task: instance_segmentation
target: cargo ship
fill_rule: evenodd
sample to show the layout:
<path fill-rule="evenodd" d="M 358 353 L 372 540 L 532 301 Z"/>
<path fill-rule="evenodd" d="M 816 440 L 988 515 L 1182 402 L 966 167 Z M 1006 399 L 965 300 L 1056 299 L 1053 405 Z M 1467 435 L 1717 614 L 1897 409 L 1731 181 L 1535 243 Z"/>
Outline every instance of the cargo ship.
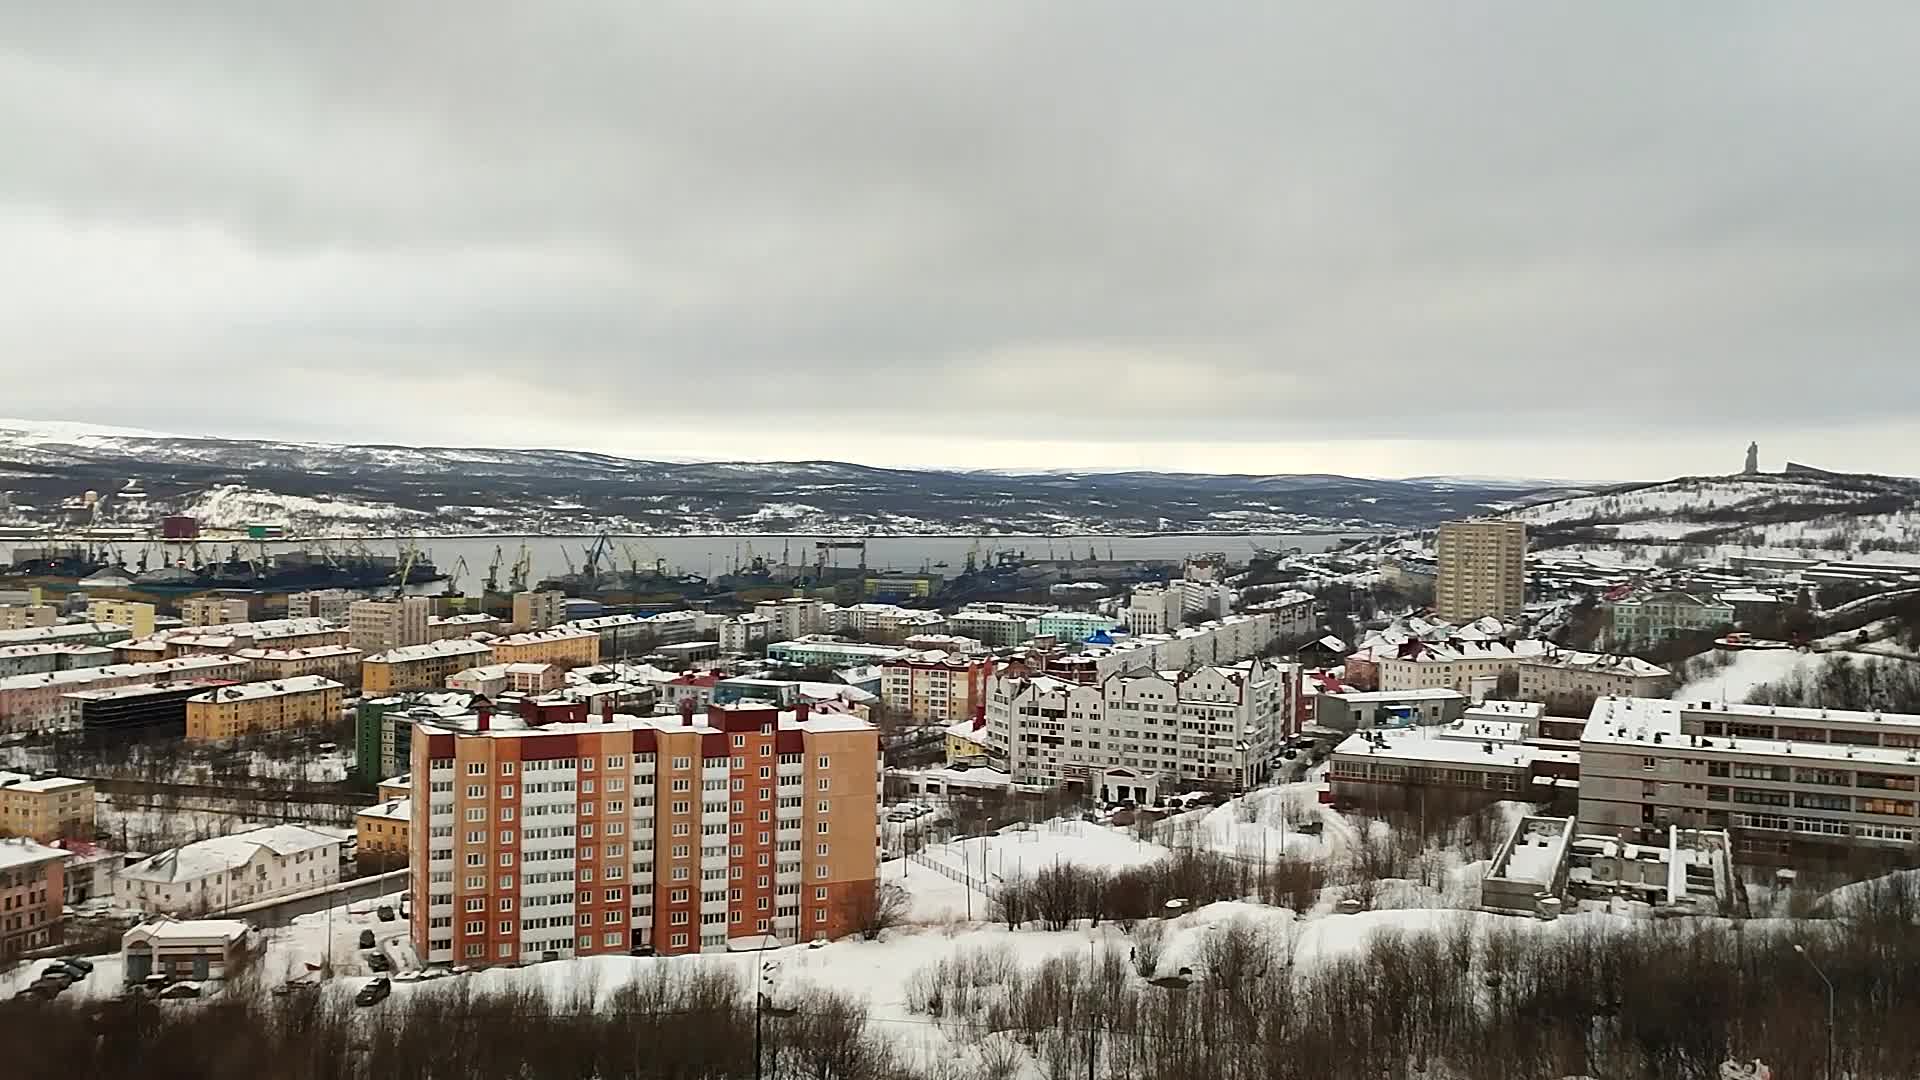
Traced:
<path fill-rule="evenodd" d="M 203 558 L 197 545 L 181 557 L 150 569 L 145 554 L 131 567 L 113 546 L 62 546 L 15 549 L 11 565 L 0 569 L 0 585 L 36 585 L 57 590 L 104 590 L 161 595 L 178 595 L 216 589 L 254 589 L 264 592 L 291 592 L 325 588 L 376 589 L 426 584 L 446 578 L 430 561 L 418 555 L 379 555 L 367 552 L 296 551 L 243 555 L 237 545 L 229 548 L 224 558 Z"/>

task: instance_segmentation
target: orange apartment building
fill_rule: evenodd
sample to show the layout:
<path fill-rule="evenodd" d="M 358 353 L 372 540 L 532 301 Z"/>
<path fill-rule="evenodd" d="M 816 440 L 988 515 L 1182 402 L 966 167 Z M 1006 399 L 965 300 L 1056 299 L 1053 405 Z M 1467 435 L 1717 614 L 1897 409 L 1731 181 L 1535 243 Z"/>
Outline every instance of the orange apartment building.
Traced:
<path fill-rule="evenodd" d="M 495 663 L 550 663 L 564 667 L 589 666 L 599 663 L 601 638 L 597 632 L 573 627 L 554 627 L 546 629 L 497 638 L 490 642 Z"/>
<path fill-rule="evenodd" d="M 342 684 L 314 674 L 283 680 L 225 686 L 186 699 L 186 738 L 190 741 L 218 740 L 303 727 L 323 727 L 341 721 Z"/>
<path fill-rule="evenodd" d="M 62 943 L 62 911 L 64 888 L 64 865 L 68 852 L 26 838 L 0 839 L 0 964 L 9 964 L 24 953 Z"/>
<path fill-rule="evenodd" d="M 368 697 L 406 691 L 443 689 L 448 677 L 471 667 L 493 663 L 493 649 L 486 643 L 472 640 L 449 639 L 430 643 L 395 648 L 366 657 L 362 662 L 361 677 L 363 691 Z"/>
<path fill-rule="evenodd" d="M 24 774 L 0 771 L 0 836 L 22 836 L 46 843 L 69 838 L 93 839 L 96 825 L 95 787 L 91 781 L 67 777 L 36 779 Z"/>
<path fill-rule="evenodd" d="M 944 724 L 971 719 L 984 709 L 987 684 L 996 664 L 991 657 L 969 657 L 940 650 L 908 654 L 882 663 L 881 700 L 891 717 L 917 724 Z"/>
<path fill-rule="evenodd" d="M 483 700 L 469 719 L 415 723 L 412 750 L 412 936 L 422 961 L 479 966 L 603 954 L 685 953 L 843 936 L 857 928 L 877 885 L 878 730 L 852 715 L 744 702 L 664 717 L 591 716 L 581 704 L 545 725 L 491 712 Z"/>

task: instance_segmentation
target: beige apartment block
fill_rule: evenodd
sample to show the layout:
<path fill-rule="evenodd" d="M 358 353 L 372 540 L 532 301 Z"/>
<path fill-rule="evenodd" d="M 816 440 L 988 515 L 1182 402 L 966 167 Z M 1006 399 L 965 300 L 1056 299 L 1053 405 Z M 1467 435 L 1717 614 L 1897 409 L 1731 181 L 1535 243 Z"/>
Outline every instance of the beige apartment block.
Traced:
<path fill-rule="evenodd" d="M 1509 620 L 1521 614 L 1524 604 L 1524 562 L 1527 546 L 1525 524 L 1511 521 L 1461 521 L 1444 523 L 1439 527 L 1437 542 L 1436 612 L 1440 619 L 1462 624 L 1486 616 Z"/>
<path fill-rule="evenodd" d="M 342 684 L 329 679 L 312 675 L 268 682 L 249 683 L 219 688 L 186 700 L 186 736 L 190 741 L 224 739 L 297 728 L 323 727 L 341 720 Z"/>
<path fill-rule="evenodd" d="M 88 607 L 88 617 L 91 622 L 120 624 L 128 626 L 132 637 L 141 638 L 152 635 L 155 630 L 156 609 L 153 604 L 140 602 L 106 599 L 90 600 Z"/>
<path fill-rule="evenodd" d="M 95 789 L 90 781 L 64 777 L 33 779 L 23 774 L 0 772 L 0 836 L 27 836 L 44 843 L 67 838 L 93 839 L 95 826 Z"/>

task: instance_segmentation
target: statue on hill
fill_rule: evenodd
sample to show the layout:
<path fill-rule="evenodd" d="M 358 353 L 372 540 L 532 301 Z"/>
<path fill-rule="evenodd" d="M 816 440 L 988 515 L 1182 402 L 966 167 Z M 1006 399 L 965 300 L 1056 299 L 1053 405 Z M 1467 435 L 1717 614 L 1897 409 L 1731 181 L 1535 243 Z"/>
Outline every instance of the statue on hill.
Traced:
<path fill-rule="evenodd" d="M 1755 475 L 1759 473 L 1758 460 L 1758 447 L 1757 442 L 1751 442 L 1746 452 L 1743 475 Z"/>

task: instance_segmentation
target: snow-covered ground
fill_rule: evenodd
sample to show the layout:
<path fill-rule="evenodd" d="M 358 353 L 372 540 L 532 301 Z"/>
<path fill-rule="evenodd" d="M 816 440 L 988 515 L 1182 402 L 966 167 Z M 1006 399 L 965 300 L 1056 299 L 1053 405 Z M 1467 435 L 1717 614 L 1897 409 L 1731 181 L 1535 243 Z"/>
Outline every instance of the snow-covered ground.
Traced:
<path fill-rule="evenodd" d="M 342 498 L 320 499 L 252 489 L 237 484 L 212 487 L 192 501 L 183 512 L 199 519 L 203 526 L 217 528 L 237 528 L 256 523 L 275 524 L 291 528 L 317 527 L 320 532 L 335 524 L 376 522 L 388 525 L 430 520 L 429 514 L 384 503 L 371 503 Z"/>
<path fill-rule="evenodd" d="M 1688 682 L 1675 691 L 1673 698 L 1677 701 L 1743 703 L 1754 688 L 1764 683 L 1775 682 L 1801 670 L 1811 671 L 1819 665 L 1827 654 L 1807 653 L 1791 649 L 1749 650 L 1734 652 L 1731 665 L 1707 673 Z"/>

